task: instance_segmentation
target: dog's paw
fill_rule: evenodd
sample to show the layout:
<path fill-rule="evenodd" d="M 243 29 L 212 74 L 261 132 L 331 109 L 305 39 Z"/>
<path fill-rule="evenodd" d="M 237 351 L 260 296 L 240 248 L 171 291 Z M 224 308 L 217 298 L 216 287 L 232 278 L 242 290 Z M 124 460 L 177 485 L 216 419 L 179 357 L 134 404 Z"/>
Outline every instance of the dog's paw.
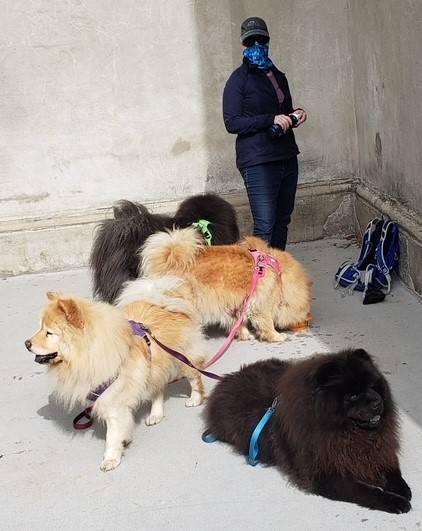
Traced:
<path fill-rule="evenodd" d="M 239 331 L 237 337 L 238 340 L 242 341 L 253 340 L 254 338 L 253 334 L 245 327 L 242 327 Z"/>
<path fill-rule="evenodd" d="M 261 341 L 272 342 L 282 342 L 286 340 L 288 336 L 284 333 L 280 333 L 275 331 L 275 332 L 268 334 L 262 334 L 260 335 L 260 339 Z"/>
<path fill-rule="evenodd" d="M 118 467 L 121 461 L 121 458 L 115 458 L 113 459 L 104 459 L 101 464 L 100 469 L 105 472 L 110 471 Z"/>
<path fill-rule="evenodd" d="M 161 422 L 163 420 L 164 416 L 165 415 L 161 415 L 151 414 L 145 419 L 145 424 L 148 426 L 152 426 L 157 424 Z"/>
<path fill-rule="evenodd" d="M 191 397 L 186 400 L 185 403 L 185 407 L 195 407 L 201 405 L 203 401 L 203 397 L 199 396 L 194 396 L 196 397 Z"/>
<path fill-rule="evenodd" d="M 404 482 L 404 484 L 401 488 L 399 494 L 405 498 L 410 501 L 412 498 L 412 494 L 411 490 L 408 485 Z"/>
<path fill-rule="evenodd" d="M 384 510 L 387 512 L 399 514 L 406 513 L 410 511 L 411 507 L 410 501 L 403 497 L 390 492 L 384 492 L 383 499 L 385 505 Z"/>

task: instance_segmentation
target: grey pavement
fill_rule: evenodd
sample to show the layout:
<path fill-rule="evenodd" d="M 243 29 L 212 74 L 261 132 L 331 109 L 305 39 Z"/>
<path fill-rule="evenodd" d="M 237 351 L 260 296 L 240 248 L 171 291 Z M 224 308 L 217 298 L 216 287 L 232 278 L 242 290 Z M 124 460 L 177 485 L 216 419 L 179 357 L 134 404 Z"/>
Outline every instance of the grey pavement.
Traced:
<path fill-rule="evenodd" d="M 420 382 L 422 375 L 422 305 L 399 281 L 395 281 L 392 294 L 382 304 L 363 307 L 361 295 L 348 296 L 332 287 L 333 272 L 342 261 L 356 256 L 357 248 L 345 242 L 326 240 L 291 246 L 290 250 L 305 264 L 315 281 L 312 327 L 309 332 L 292 334 L 283 344 L 262 344 L 255 341 L 235 343 L 213 370 L 222 373 L 237 369 L 241 364 L 272 356 L 283 358 L 304 357 L 316 352 L 334 351 L 352 345 L 366 348 L 374 355 L 390 382 L 400 409 L 402 424 L 402 472 L 413 491 L 413 510 L 405 515 L 391 515 L 302 493 L 287 482 L 276 469 L 250 466 L 223 444 L 206 444 L 201 441 L 201 408 L 184 408 L 185 382 L 169 385 L 165 419 L 158 426 L 146 427 L 140 412 L 133 442 L 117 470 L 105 474 L 99 470 L 104 444 L 104 429 L 97 425 L 83 433 L 72 430 L 73 412 L 64 411 L 50 396 L 52 385 L 44 367 L 35 364 L 23 343 L 38 327 L 40 309 L 45 303 L 45 292 L 50 289 L 90 296 L 90 278 L 87 270 L 24 276 L 0 280 L 1 393 L 0 410 L 0 529 L 5 530 L 145 530 L 150 529 L 187 530 L 377 530 L 419 530 L 422 526 L 422 411 Z M 224 338 L 216 335 L 209 339 L 209 350 L 213 353 Z"/>

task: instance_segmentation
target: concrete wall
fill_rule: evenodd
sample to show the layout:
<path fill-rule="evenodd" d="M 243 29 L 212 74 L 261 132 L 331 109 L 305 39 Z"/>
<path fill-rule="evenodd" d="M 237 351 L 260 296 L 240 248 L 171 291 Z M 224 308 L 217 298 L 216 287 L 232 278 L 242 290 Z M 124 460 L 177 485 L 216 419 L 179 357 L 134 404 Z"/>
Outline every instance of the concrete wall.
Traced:
<path fill-rule="evenodd" d="M 363 222 L 370 211 L 353 207 L 354 190 L 359 189 L 366 205 L 376 205 L 377 212 L 398 214 L 406 233 L 406 252 L 414 271 L 420 270 L 422 242 L 420 171 L 422 166 L 422 89 L 422 2 L 416 0 L 261 0 L 259 5 L 251 0 L 119 0 L 84 0 L 13 2 L 0 0 L 0 249 L 0 274 L 15 274 L 29 271 L 59 269 L 86 264 L 95 224 L 107 215 L 106 209 L 118 198 L 139 199 L 159 211 L 171 211 L 188 194 L 211 190 L 223 193 L 237 205 L 244 229 L 250 225 L 247 200 L 241 193 L 243 185 L 234 164 L 234 137 L 226 133 L 222 120 L 221 96 L 226 79 L 242 60 L 238 26 L 245 17 L 258 14 L 267 20 L 271 35 L 271 58 L 288 76 L 295 104 L 308 109 L 309 121 L 296 132 L 301 154 L 301 182 L 291 236 L 295 240 L 349 232 L 354 211 Z M 420 275 L 414 283 L 422 291 Z"/>
<path fill-rule="evenodd" d="M 348 31 L 352 61 L 358 145 L 358 162 L 359 176 L 364 183 L 422 215 L 422 189 L 421 185 L 422 163 L 422 2 L 418 0 L 350 0 L 348 12 Z"/>
<path fill-rule="evenodd" d="M 204 111 L 194 13 L 188 2 L 122 0 L 74 0 L 58 2 L 39 0 L 31 2 L 3 2 L 1 22 L 3 74 L 0 91 L 0 121 L 4 130 L 1 172 L 1 217 L 42 215 L 69 209 L 83 209 L 107 205 L 120 197 L 138 197 L 145 200 L 180 197 L 203 189 L 206 170 L 206 147 L 204 143 Z"/>
<path fill-rule="evenodd" d="M 318 2 L 301 0 L 261 1 L 258 10 L 255 2 L 230 1 L 152 0 L 73 0 L 58 2 L 35 0 L 30 2 L 2 2 L 0 59 L 2 66 L 0 89 L 0 220 L 58 215 L 57 224 L 63 211 L 84 211 L 110 205 L 114 200 L 124 197 L 145 201 L 172 200 L 205 190 L 224 192 L 242 189 L 243 185 L 234 166 L 234 138 L 225 133 L 221 113 L 221 94 L 227 76 L 241 61 L 239 26 L 244 17 L 258 13 L 268 20 L 272 38 L 271 55 L 288 76 L 296 103 L 308 109 L 310 120 L 298 134 L 302 155 L 302 170 L 307 180 L 350 174 L 355 153 L 352 87 L 344 0 Z"/>

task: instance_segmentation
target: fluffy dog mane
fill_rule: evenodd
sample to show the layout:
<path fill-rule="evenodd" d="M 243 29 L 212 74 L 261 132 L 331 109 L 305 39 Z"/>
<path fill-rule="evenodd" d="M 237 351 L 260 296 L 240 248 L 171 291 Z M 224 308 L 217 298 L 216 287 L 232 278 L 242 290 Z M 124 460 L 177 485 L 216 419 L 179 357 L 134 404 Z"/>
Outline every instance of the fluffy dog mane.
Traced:
<path fill-rule="evenodd" d="M 43 312 L 43 320 L 54 329 L 59 329 L 61 334 L 60 349 L 59 355 L 64 360 L 60 363 L 50 365 L 49 369 L 58 380 L 56 395 L 67 406 L 71 408 L 78 402 L 84 403 L 88 393 L 117 374 L 122 364 L 128 357 L 133 340 L 132 332 L 127 321 L 120 310 L 105 303 L 91 303 L 72 295 L 53 299 Z"/>

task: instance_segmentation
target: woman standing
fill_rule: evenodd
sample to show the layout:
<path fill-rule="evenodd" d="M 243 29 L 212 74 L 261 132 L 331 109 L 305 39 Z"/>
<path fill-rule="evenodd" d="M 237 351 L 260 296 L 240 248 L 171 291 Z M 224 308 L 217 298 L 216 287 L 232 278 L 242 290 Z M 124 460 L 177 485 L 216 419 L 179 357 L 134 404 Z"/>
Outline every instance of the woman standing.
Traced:
<path fill-rule="evenodd" d="M 245 183 L 254 222 L 253 233 L 268 242 L 271 246 L 284 250 L 286 245 L 288 225 L 293 211 L 298 177 L 298 167 L 297 156 L 299 152 L 292 128 L 301 125 L 307 118 L 306 112 L 299 108 L 294 110 L 286 76 L 276 68 L 268 56 L 269 33 L 265 21 L 257 17 L 245 19 L 241 26 L 241 43 L 245 46 L 243 64 L 232 73 L 225 86 L 223 97 L 223 112 L 226 129 L 230 133 L 237 134 L 236 147 L 236 162 Z"/>

